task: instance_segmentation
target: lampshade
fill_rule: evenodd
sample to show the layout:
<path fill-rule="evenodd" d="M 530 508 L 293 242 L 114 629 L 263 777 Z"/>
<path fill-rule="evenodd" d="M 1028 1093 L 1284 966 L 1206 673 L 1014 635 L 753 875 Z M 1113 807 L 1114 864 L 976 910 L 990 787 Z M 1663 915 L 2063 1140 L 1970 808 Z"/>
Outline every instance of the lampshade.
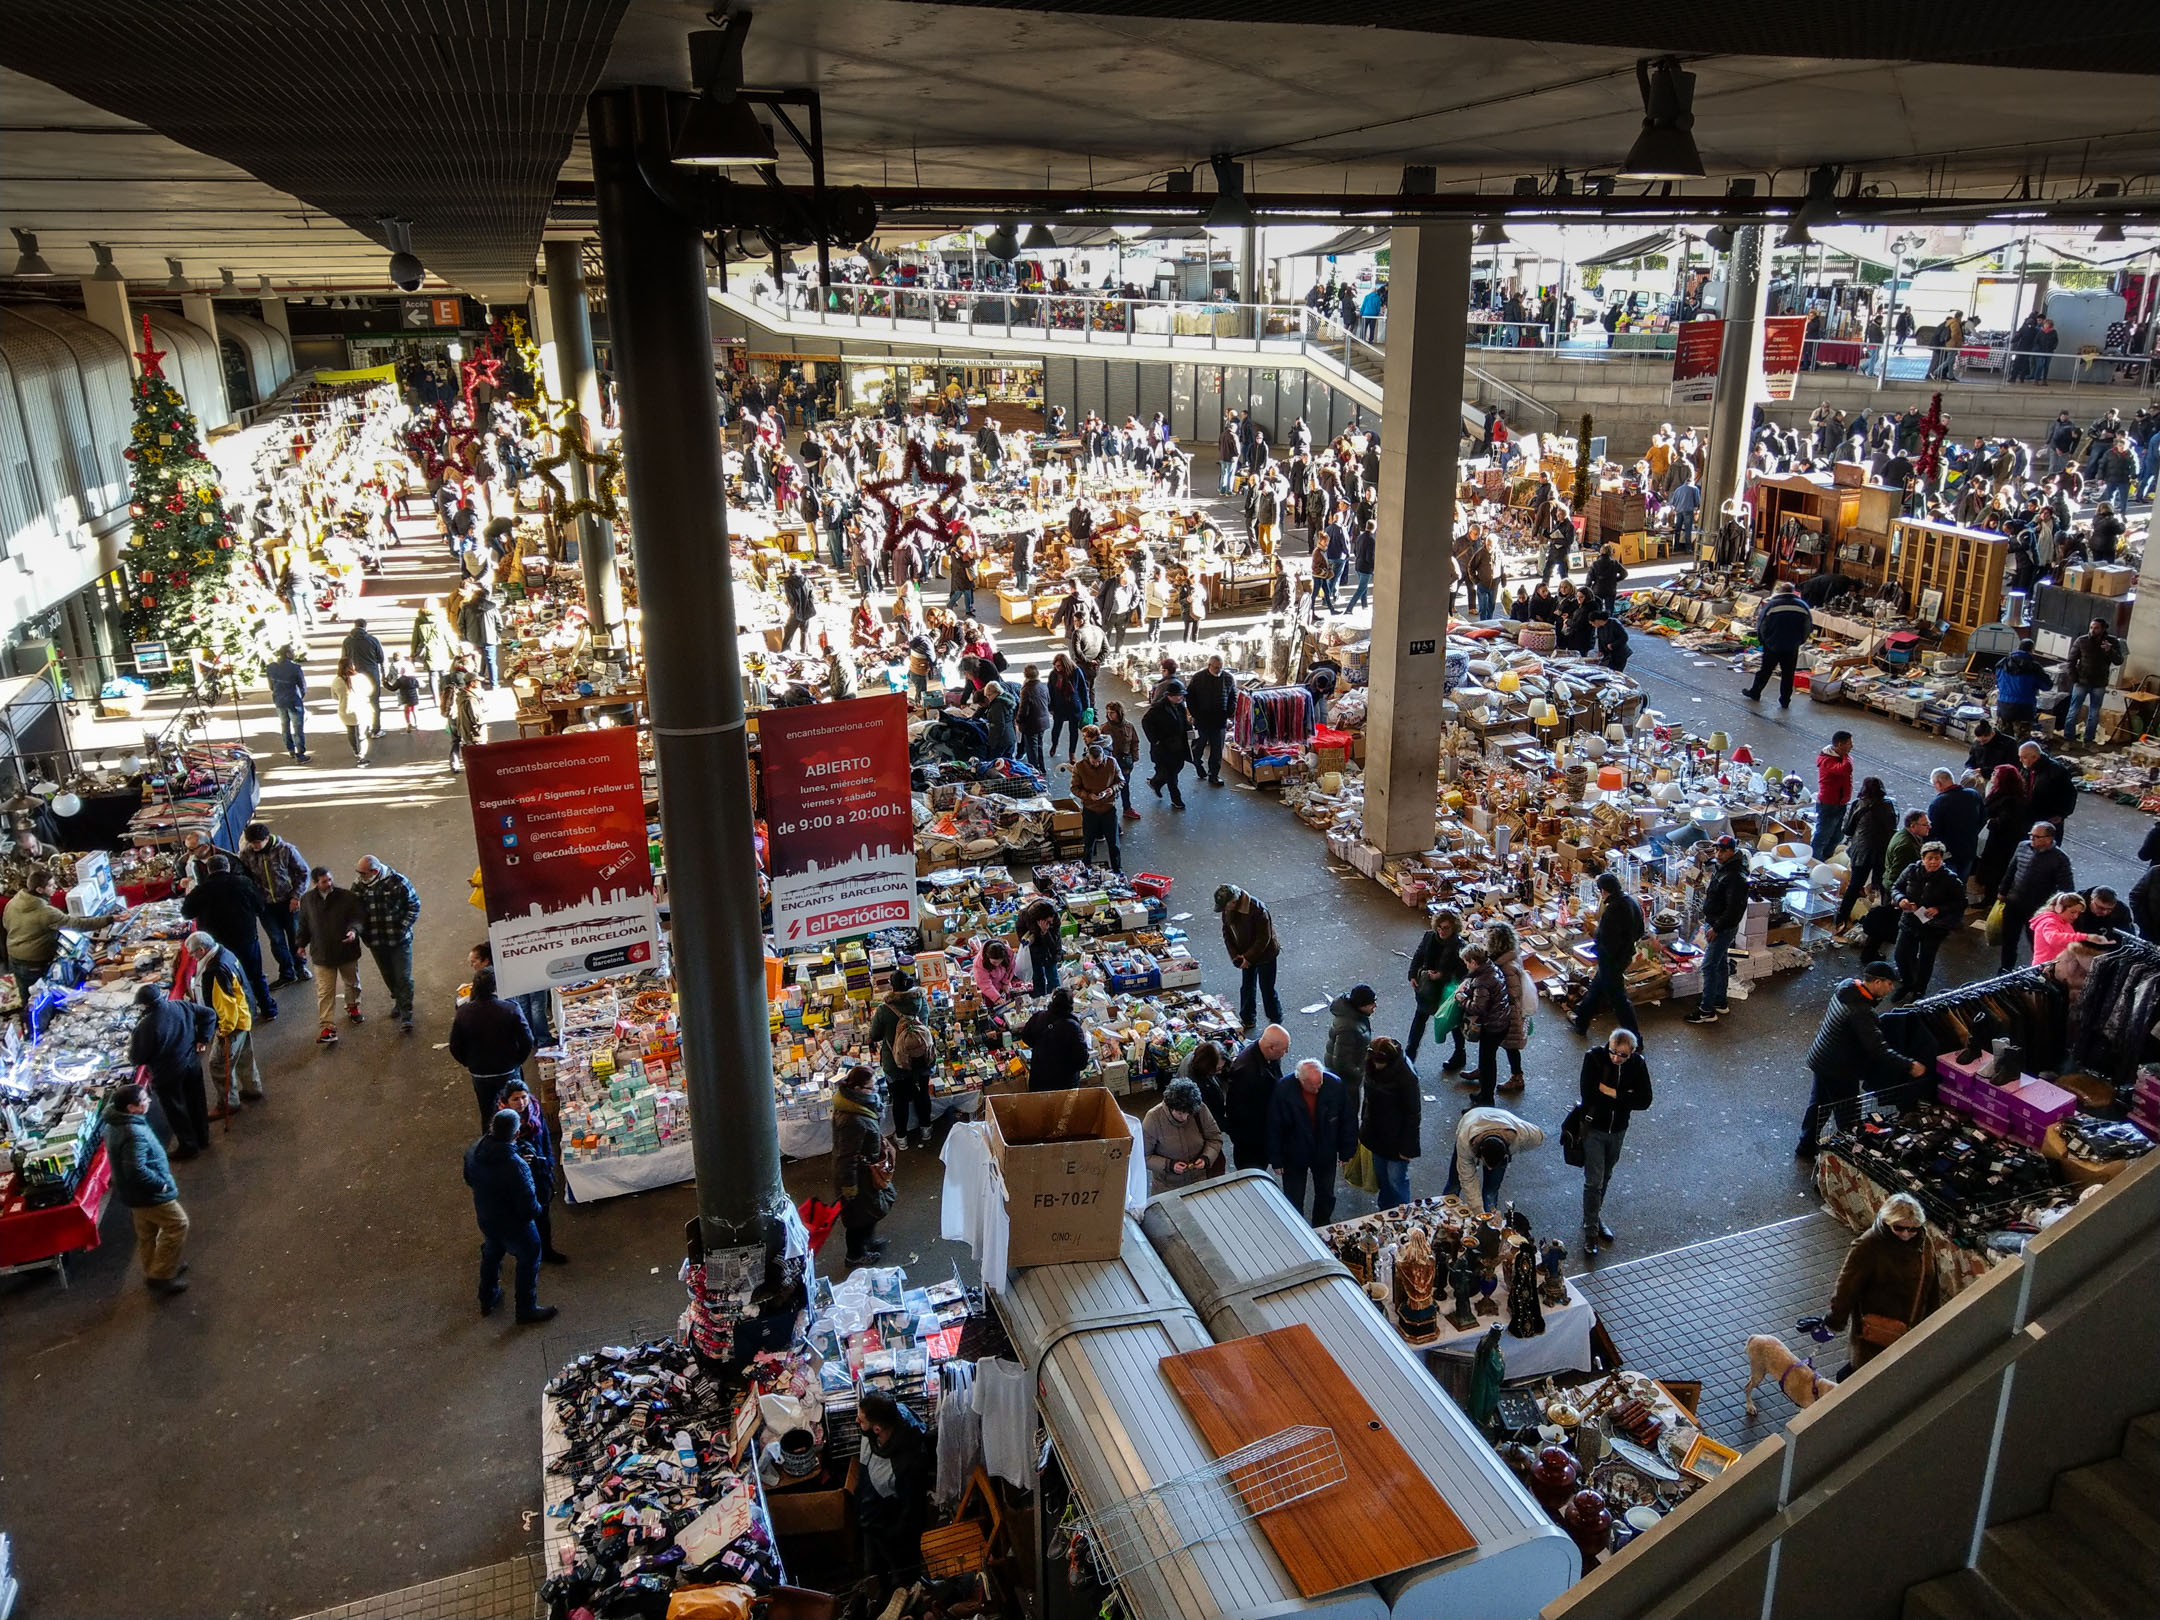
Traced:
<path fill-rule="evenodd" d="M 19 228 L 11 228 L 18 247 L 18 258 L 12 273 L 16 277 L 48 277 L 54 273 L 39 252 L 36 234 Z"/>
<path fill-rule="evenodd" d="M 1721 730 L 1712 733 L 1708 740 L 1708 744 L 1712 751 L 1718 753 L 1723 753 L 1731 746 L 1728 734 Z"/>
<path fill-rule="evenodd" d="M 2110 220 L 2101 226 L 2094 239 L 2097 244 L 2123 244 L 2126 239 L 2122 224 L 2117 220 Z"/>
<path fill-rule="evenodd" d="M 1023 248 L 1031 251 L 1056 250 L 1059 246 L 1053 233 L 1048 227 L 1040 223 L 1031 225 L 1022 243 Z"/>
<path fill-rule="evenodd" d="M 984 251 L 994 258 L 1007 263 L 1018 256 L 1019 246 L 1016 232 L 1010 223 L 1000 223 L 994 228 L 984 246 Z"/>
<path fill-rule="evenodd" d="M 113 261 L 113 253 L 111 247 L 93 241 L 90 245 L 96 260 L 96 266 L 91 280 L 104 283 L 125 282 L 125 276 L 117 268 Z"/>
<path fill-rule="evenodd" d="M 1733 764 L 1743 766 L 1751 766 L 1756 762 L 1751 750 L 1747 745 L 1743 744 L 1732 751 L 1731 760 Z"/>
<path fill-rule="evenodd" d="M 188 293 L 191 289 L 191 285 L 185 275 L 182 260 L 168 256 L 166 262 L 170 273 L 163 289 L 169 292 Z"/>
<path fill-rule="evenodd" d="M 1496 246 L 1507 245 L 1510 240 L 1501 222 L 1493 219 L 1481 226 L 1475 242 L 1479 246 Z"/>
<path fill-rule="evenodd" d="M 54 815 L 63 818 L 72 818 L 82 811 L 82 800 L 73 792 L 63 792 L 53 799 L 51 809 Z"/>
<path fill-rule="evenodd" d="M 1620 177 L 1632 180 L 1677 180 L 1702 177 L 1706 171 L 1692 134 L 1694 75 L 1684 71 L 1676 57 L 1637 60 L 1636 69 L 1644 113 L 1641 129 L 1621 166 Z"/>
<path fill-rule="evenodd" d="M 752 165 L 777 162 L 777 152 L 771 132 L 758 121 L 753 104 L 739 99 L 721 101 L 702 96 L 692 101 L 671 149 L 672 162 L 693 166 Z"/>

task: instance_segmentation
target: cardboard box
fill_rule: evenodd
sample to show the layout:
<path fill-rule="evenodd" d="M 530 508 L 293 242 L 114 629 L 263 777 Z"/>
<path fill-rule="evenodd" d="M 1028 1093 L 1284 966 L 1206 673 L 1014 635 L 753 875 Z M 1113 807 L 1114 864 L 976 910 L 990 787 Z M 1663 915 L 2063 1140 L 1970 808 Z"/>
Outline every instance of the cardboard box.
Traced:
<path fill-rule="evenodd" d="M 2135 588 L 2137 581 L 2137 570 L 2119 564 L 2097 564 L 2088 568 L 2089 583 L 2087 587 L 2094 594 L 2112 597 L 2125 595 Z"/>
<path fill-rule="evenodd" d="M 1010 1263 L 1015 1267 L 1115 1259 L 1121 1248 L 1127 1175 L 1134 1144 L 1116 1099 L 1105 1088 L 1093 1087 L 988 1098 L 988 1142 L 1007 1189 Z"/>
<path fill-rule="evenodd" d="M 1076 798 L 1053 798 L 1052 826 L 1055 831 L 1076 833 L 1082 830 L 1082 807 Z"/>

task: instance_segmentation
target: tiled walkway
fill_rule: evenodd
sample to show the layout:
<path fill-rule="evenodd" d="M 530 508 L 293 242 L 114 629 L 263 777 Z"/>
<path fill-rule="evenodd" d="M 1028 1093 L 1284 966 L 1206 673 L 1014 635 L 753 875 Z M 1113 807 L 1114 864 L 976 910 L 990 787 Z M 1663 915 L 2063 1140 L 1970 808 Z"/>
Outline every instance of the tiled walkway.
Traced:
<path fill-rule="evenodd" d="M 538 1555 L 528 1555 L 316 1613 L 301 1620 L 533 1620 L 538 1612 Z"/>
<path fill-rule="evenodd" d="M 1743 1412 L 1747 1337 L 1760 1333 L 1778 1337 L 1801 1354 L 1814 1352 L 1823 1371 L 1834 1373 L 1846 1358 L 1843 1340 L 1817 1346 L 1794 1327 L 1798 1318 L 1825 1311 L 1837 1272 L 1853 1234 L 1827 1215 L 1816 1213 L 1596 1271 L 1576 1282 L 1592 1300 L 1628 1367 L 1655 1375 L 1702 1380 L 1699 1416 L 1706 1432 L 1737 1447 L 1767 1436 L 1793 1414 L 1793 1406 L 1773 1388 L 1758 1391 L 1762 1414 L 1750 1420 Z"/>

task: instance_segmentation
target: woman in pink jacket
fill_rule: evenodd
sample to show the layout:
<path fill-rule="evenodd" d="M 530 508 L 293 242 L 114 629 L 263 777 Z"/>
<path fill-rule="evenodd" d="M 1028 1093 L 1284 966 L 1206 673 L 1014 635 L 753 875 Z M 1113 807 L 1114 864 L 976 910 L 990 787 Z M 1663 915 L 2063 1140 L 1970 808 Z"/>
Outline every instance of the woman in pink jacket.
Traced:
<path fill-rule="evenodd" d="M 2085 909 L 2084 899 L 2073 891 L 2056 894 L 2043 906 L 2030 923 L 2034 943 L 2032 965 L 2038 967 L 2054 960 L 2075 943 L 2112 944 L 2107 936 L 2089 935 L 2078 930 L 2077 924 Z"/>
<path fill-rule="evenodd" d="M 992 1007 L 1000 1006 L 1011 992 L 1016 975 L 1011 949 L 1002 941 L 992 940 L 985 943 L 977 953 L 972 971 L 975 983 L 986 1004 Z"/>

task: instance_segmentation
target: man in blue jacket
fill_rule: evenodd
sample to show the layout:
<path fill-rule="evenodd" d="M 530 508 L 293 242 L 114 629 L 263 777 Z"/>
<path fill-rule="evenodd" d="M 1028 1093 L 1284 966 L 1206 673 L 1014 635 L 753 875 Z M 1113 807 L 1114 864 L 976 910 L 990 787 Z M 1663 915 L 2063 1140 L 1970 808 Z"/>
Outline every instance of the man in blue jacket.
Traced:
<path fill-rule="evenodd" d="M 1789 582 L 1780 581 L 1757 615 L 1755 631 L 1761 650 L 1761 665 L 1753 685 L 1744 690 L 1750 700 L 1758 699 L 1774 672 L 1780 678 L 1780 707 L 1789 709 L 1794 687 L 1798 652 L 1813 633 L 1812 611 Z"/>
<path fill-rule="evenodd" d="M 306 672 L 293 647 L 281 648 L 278 658 L 265 667 L 265 677 L 279 718 L 284 745 L 289 756 L 302 763 L 310 761 L 305 734 L 305 701 L 307 690 Z"/>
<path fill-rule="evenodd" d="M 478 1298 L 482 1316 L 490 1315 L 500 1302 L 499 1268 L 506 1255 L 516 1259 L 515 1285 L 516 1321 L 521 1324 L 544 1322 L 558 1315 L 558 1307 L 537 1304 L 537 1283 L 542 1247 L 536 1222 L 541 1210 L 530 1167 L 514 1146 L 520 1123 L 518 1112 L 506 1108 L 492 1115 L 487 1132 L 469 1147 L 464 1158 L 464 1180 L 472 1190 L 476 1217 L 482 1235 Z"/>
<path fill-rule="evenodd" d="M 2035 642 L 2029 637 L 2020 641 L 2017 651 L 2004 660 L 1996 672 L 1996 727 L 2011 736 L 2022 736 L 2035 722 L 2039 693 L 2053 689 L 2054 681 L 2034 654 Z"/>
<path fill-rule="evenodd" d="M 180 1257 L 191 1224 L 178 1199 L 177 1188 L 165 1150 L 147 1116 L 149 1093 L 144 1085 L 129 1083 L 114 1089 L 105 1117 L 104 1136 L 113 1189 L 132 1217 L 146 1285 L 153 1293 L 169 1296 L 186 1290 L 188 1264 Z"/>
<path fill-rule="evenodd" d="M 1280 1169 L 1284 1194 L 1304 1214 L 1307 1177 L 1312 1183 L 1311 1223 L 1315 1228 L 1329 1224 L 1334 1209 L 1336 1165 L 1353 1159 L 1357 1146 L 1357 1121 L 1352 1115 L 1344 1083 L 1310 1058 L 1299 1064 L 1294 1074 L 1277 1082 L 1268 1118 L 1269 1162 Z"/>

